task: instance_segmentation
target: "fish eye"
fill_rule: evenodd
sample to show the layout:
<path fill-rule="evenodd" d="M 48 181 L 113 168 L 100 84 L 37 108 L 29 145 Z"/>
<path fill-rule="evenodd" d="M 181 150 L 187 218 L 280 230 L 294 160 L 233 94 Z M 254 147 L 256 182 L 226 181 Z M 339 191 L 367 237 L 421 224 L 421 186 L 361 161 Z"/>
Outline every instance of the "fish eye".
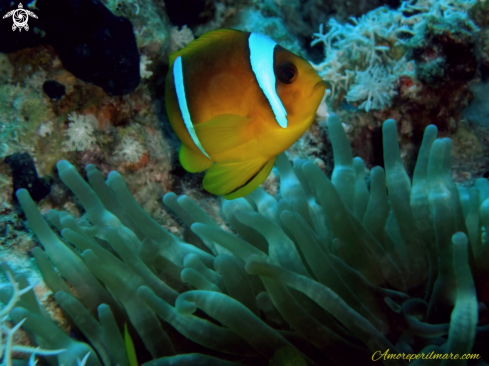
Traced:
<path fill-rule="evenodd" d="M 298 74 L 298 71 L 294 64 L 290 63 L 285 63 L 279 66 L 277 74 L 279 81 L 285 84 L 289 84 L 295 81 L 296 78 Z"/>

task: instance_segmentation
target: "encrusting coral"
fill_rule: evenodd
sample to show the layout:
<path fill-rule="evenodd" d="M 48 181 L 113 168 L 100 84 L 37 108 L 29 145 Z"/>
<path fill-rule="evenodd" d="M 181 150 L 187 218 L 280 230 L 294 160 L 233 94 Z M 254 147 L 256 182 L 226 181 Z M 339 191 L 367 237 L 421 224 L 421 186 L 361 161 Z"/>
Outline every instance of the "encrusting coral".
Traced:
<path fill-rule="evenodd" d="M 43 315 L 30 292 L 23 295 L 17 307 L 10 311 L 10 318 L 33 336 L 32 340 L 44 349 L 67 349 L 57 356 L 57 364 L 73 365 L 90 351 L 86 365 L 129 365 L 121 330 L 128 322 L 140 362 L 149 361 L 145 365 L 258 365 L 275 364 L 285 352 L 292 352 L 298 364 L 325 365 L 365 365 L 376 359 L 390 365 L 406 365 L 407 359 L 386 359 L 386 354 L 431 352 L 460 354 L 476 353 L 489 360 L 486 350 L 481 345 L 487 335 L 488 267 L 489 243 L 482 228 L 489 229 L 489 181 L 479 180 L 475 188 L 458 190 L 451 180 L 451 139 L 436 139 L 437 129 L 432 125 L 426 129 L 412 182 L 401 163 L 395 121 L 387 120 L 383 126 L 385 170 L 378 166 L 371 170 L 369 190 L 364 178 L 365 167 L 361 158 L 353 158 L 340 118 L 333 114 L 327 123 L 334 151 L 335 167 L 330 181 L 312 162 L 297 159 L 292 167 L 284 154 L 276 162 L 280 175 L 280 193 L 273 197 L 260 188 L 244 198 L 223 202 L 222 213 L 236 234 L 221 228 L 190 198 L 169 193 L 162 200 L 193 231 L 196 245 L 186 243 L 161 227 L 138 205 L 118 173 L 112 171 L 105 182 L 100 172 L 92 165 L 86 166 L 88 184 L 70 163 L 61 160 L 57 165 L 60 178 L 72 190 L 86 210 L 86 216 L 78 221 L 65 212 L 49 211 L 48 221 L 61 233 L 57 235 L 48 225 L 25 190 L 19 190 L 16 195 L 26 214 L 29 226 L 45 248 L 35 248 L 33 252 L 44 279 L 61 307 L 90 342 L 91 346 L 68 337 Z M 448 362 L 436 359 L 433 364 Z"/>

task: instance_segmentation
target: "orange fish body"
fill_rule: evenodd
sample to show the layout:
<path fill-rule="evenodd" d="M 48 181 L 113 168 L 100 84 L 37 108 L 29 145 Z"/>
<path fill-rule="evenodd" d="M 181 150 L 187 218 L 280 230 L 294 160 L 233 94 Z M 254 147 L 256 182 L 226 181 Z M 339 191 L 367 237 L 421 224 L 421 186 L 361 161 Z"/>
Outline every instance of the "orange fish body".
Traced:
<path fill-rule="evenodd" d="M 168 75 L 166 81 L 166 106 L 171 125 L 182 143 L 179 155 L 181 164 L 187 171 L 196 172 L 208 169 L 203 182 L 204 188 L 210 192 L 231 199 L 244 196 L 259 186 L 268 175 L 278 154 L 290 147 L 310 126 L 325 89 L 325 85 L 307 61 L 278 46 L 270 39 L 262 35 L 232 30 L 219 30 L 205 34 L 182 50 L 171 55 Z"/>

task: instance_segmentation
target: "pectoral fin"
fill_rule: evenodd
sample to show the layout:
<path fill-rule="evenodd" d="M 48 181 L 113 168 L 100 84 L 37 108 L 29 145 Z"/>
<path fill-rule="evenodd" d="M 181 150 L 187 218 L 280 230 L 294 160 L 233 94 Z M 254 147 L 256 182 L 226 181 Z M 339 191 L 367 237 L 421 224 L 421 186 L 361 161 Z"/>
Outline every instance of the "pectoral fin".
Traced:
<path fill-rule="evenodd" d="M 245 196 L 250 193 L 260 185 L 266 178 L 270 172 L 277 157 L 274 157 L 269 160 L 260 159 L 256 159 L 245 161 L 225 161 L 214 164 L 207 172 L 203 181 L 203 188 L 212 193 L 218 195 L 223 195 L 229 200 Z"/>
<path fill-rule="evenodd" d="M 210 120 L 204 123 L 194 125 L 194 128 L 200 140 L 206 151 L 210 155 L 223 152 L 246 142 L 250 139 L 249 127 L 252 119 L 237 115 L 226 114 L 217 116 Z"/>
<path fill-rule="evenodd" d="M 191 150 L 182 144 L 180 148 L 179 155 L 179 160 L 184 169 L 189 172 L 193 173 L 200 172 L 207 169 L 211 166 L 213 162 L 201 153 L 199 152 L 195 152 Z"/>

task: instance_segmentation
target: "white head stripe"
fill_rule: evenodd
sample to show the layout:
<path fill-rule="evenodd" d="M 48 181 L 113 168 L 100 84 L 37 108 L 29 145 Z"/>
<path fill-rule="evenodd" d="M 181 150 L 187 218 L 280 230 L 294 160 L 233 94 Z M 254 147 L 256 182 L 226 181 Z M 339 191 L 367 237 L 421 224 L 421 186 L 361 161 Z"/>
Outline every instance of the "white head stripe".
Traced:
<path fill-rule="evenodd" d="M 287 128 L 287 113 L 278 95 L 277 95 L 275 86 L 276 80 L 273 66 L 274 56 L 274 48 L 278 44 L 266 36 L 256 33 L 251 33 L 249 37 L 250 63 L 253 71 L 257 80 L 258 84 L 265 95 L 269 102 L 278 124 L 283 128 Z"/>
<path fill-rule="evenodd" d="M 202 146 L 194 128 L 193 124 L 191 120 L 186 99 L 183 77 L 182 57 L 180 56 L 175 59 L 173 66 L 173 71 L 174 83 L 176 90 L 177 98 L 179 106 L 183 119 L 185 125 L 194 143 L 205 156 L 210 159 L 209 155 L 206 152 Z"/>

